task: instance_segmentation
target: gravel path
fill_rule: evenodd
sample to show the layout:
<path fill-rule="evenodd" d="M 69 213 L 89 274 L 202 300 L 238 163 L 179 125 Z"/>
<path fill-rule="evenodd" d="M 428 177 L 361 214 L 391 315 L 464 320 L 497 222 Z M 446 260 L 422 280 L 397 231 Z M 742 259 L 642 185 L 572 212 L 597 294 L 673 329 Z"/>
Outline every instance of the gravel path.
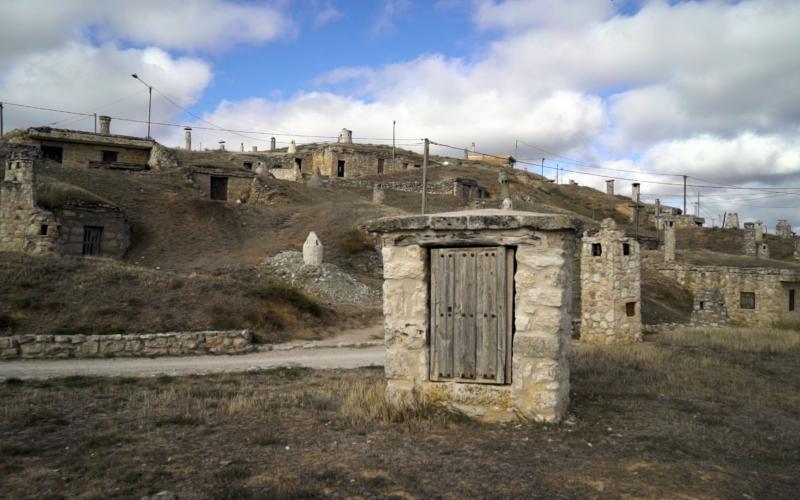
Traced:
<path fill-rule="evenodd" d="M 39 360 L 0 361 L 0 378 L 41 379 L 79 375 L 88 376 L 110 376 L 143 377 L 161 375 L 179 375 L 242 372 L 286 366 L 294 366 L 318 369 L 351 368 L 375 365 L 382 366 L 384 361 L 384 347 L 381 341 L 365 339 L 365 332 L 376 332 L 376 327 L 350 331 L 326 341 L 274 345 L 271 350 L 241 355 L 211 355 L 180 357 Z"/>

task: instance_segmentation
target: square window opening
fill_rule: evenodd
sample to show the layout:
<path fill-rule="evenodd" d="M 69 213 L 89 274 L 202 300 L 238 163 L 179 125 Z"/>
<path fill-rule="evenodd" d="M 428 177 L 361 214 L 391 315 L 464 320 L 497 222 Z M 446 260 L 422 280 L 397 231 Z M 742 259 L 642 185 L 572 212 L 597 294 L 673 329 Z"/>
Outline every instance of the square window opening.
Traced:
<path fill-rule="evenodd" d="M 630 255 L 630 244 L 626 243 L 623 243 L 622 247 L 623 249 L 623 255 L 628 256 Z"/>
<path fill-rule="evenodd" d="M 591 247 L 592 256 L 593 256 L 597 257 L 602 255 L 602 245 L 599 243 L 593 243 Z"/>
<path fill-rule="evenodd" d="M 42 146 L 41 150 L 42 152 L 42 156 L 47 159 L 60 163 L 62 163 L 63 159 L 63 148 L 54 146 Z"/>
<path fill-rule="evenodd" d="M 40 227 L 40 232 L 38 233 L 42 236 L 46 236 L 48 232 L 48 225 L 46 224 L 42 224 Z"/>
<path fill-rule="evenodd" d="M 699 304 L 699 308 L 700 310 L 704 310 L 704 303 L 705 305 L 704 301 L 700 301 Z"/>
<path fill-rule="evenodd" d="M 117 151 L 113 151 L 103 150 L 102 153 L 102 161 L 105 162 L 117 162 L 118 160 L 118 153 Z"/>
<path fill-rule="evenodd" d="M 629 302 L 625 304 L 626 315 L 629 317 L 634 317 L 636 314 L 636 302 Z"/>
<path fill-rule="evenodd" d="M 253 166 L 253 163 L 251 162 L 244 162 L 242 166 L 248 170 L 252 170 Z"/>
<path fill-rule="evenodd" d="M 743 309 L 751 309 L 751 310 L 755 309 L 755 292 L 740 292 L 740 308 Z"/>

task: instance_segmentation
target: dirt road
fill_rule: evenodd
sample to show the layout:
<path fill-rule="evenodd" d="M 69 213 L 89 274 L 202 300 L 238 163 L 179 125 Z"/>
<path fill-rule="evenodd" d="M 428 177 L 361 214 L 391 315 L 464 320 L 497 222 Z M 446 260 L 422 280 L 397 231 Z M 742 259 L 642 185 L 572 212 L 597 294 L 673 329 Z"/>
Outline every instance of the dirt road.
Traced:
<path fill-rule="evenodd" d="M 352 368 L 383 364 L 385 348 L 380 341 L 375 346 L 374 334 L 377 328 L 372 327 L 359 330 L 351 330 L 326 341 L 305 343 L 277 344 L 273 350 L 242 355 L 211 355 L 180 357 L 38 360 L 0 361 L 0 378 L 39 379 L 80 375 L 87 376 L 110 376 L 143 377 L 159 375 L 178 375 L 244 372 L 286 366 L 297 366 L 319 369 Z M 353 347 L 336 347 L 341 345 Z"/>

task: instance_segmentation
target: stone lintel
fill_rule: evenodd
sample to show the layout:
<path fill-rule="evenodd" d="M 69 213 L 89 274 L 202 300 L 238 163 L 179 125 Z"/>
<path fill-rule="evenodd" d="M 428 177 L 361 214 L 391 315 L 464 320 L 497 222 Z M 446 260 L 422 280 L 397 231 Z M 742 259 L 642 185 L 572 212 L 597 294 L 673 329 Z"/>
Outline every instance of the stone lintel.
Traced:
<path fill-rule="evenodd" d="M 577 219 L 558 214 L 546 214 L 522 211 L 491 209 L 476 210 L 409 216 L 381 218 L 367 223 L 366 227 L 369 232 L 386 233 L 428 230 L 439 231 L 528 229 L 549 231 L 564 230 L 576 230 L 581 227 L 581 222 Z"/>

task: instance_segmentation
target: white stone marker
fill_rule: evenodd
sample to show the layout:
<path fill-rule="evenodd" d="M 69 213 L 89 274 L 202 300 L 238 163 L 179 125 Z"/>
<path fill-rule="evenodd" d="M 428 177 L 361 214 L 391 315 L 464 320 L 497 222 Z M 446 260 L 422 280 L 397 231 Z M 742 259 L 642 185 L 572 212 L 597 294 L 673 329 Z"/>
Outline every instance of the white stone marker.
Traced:
<path fill-rule="evenodd" d="M 314 266 L 320 266 L 323 261 L 323 245 L 313 230 L 309 234 L 303 246 L 303 259 L 305 265 Z"/>

